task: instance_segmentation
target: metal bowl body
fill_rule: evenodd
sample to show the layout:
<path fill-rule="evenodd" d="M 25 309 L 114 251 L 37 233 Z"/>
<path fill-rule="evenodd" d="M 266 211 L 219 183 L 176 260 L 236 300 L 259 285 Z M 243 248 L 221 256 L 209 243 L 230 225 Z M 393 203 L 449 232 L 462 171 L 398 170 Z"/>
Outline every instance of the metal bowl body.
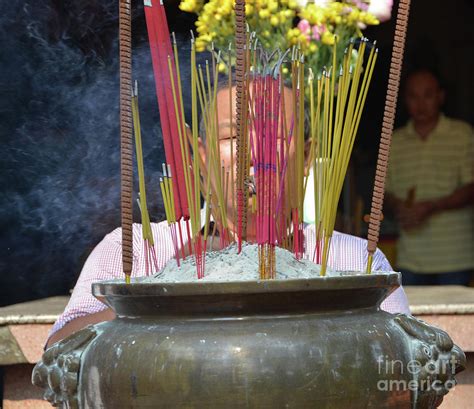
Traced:
<path fill-rule="evenodd" d="M 224 408 L 316 408 L 320 409 L 397 408 L 436 408 L 454 383 L 454 374 L 465 367 L 465 356 L 446 333 L 410 316 L 389 314 L 380 309 L 380 304 L 400 283 L 399 273 L 354 275 L 296 280 L 211 283 L 173 283 L 149 284 L 139 281 L 128 285 L 119 280 L 93 284 L 93 294 L 116 311 L 117 319 L 91 326 L 79 331 L 47 350 L 33 372 L 33 383 L 45 389 L 45 398 L 55 405 L 65 408 L 177 408 L 195 409 Z"/>
<path fill-rule="evenodd" d="M 112 306 L 119 318 L 101 326 L 100 333 L 84 354 L 81 375 L 81 400 L 86 407 L 95 408 L 98 403 L 108 407 L 202 408 L 360 408 L 407 407 L 411 400 L 411 392 L 407 390 L 388 394 L 379 387 L 380 374 L 379 359 L 410 361 L 410 350 L 405 332 L 393 321 L 393 316 L 380 310 L 380 303 L 398 284 L 398 274 L 320 278 L 305 280 L 191 284 L 126 284 L 110 282 L 94 285 L 94 294 Z M 402 366 L 398 366 L 390 378 L 410 380 L 410 374 L 402 373 Z"/>

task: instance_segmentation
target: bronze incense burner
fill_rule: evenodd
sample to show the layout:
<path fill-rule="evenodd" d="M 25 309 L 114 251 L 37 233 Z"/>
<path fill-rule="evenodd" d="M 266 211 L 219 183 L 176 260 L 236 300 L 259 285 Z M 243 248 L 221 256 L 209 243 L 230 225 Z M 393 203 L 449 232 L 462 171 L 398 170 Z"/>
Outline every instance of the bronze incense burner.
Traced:
<path fill-rule="evenodd" d="M 410 316 L 389 314 L 379 308 L 381 302 L 399 285 L 400 277 L 397 273 L 292 280 L 278 280 L 250 282 L 149 284 L 137 282 L 127 286 L 122 280 L 93 284 L 93 294 L 114 309 L 117 319 L 88 327 L 47 349 L 33 373 L 33 382 L 46 390 L 45 396 L 54 406 L 69 408 L 324 408 L 436 408 L 454 382 L 454 375 L 465 367 L 465 356 L 446 333 Z"/>

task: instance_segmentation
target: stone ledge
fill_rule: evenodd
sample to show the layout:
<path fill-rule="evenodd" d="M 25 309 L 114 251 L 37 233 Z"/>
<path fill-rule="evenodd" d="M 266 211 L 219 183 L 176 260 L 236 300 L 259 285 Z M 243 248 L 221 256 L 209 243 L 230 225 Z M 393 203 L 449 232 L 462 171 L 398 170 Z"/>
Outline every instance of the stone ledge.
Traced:
<path fill-rule="evenodd" d="M 0 366 L 7 365 L 35 363 L 40 360 L 43 352 L 43 348 L 52 325 L 64 309 L 69 299 L 68 295 L 59 297 L 53 297 L 9 306 L 0 308 L 0 344 L 2 347 L 0 350 Z"/>
<path fill-rule="evenodd" d="M 435 314 L 458 315 L 474 314 L 474 288 L 461 286 L 404 286 L 409 302 L 411 311 L 413 315 L 430 315 Z"/>
<path fill-rule="evenodd" d="M 474 315 L 474 304 L 433 304 L 431 305 L 427 304 L 425 305 L 411 305 L 410 308 L 412 315 L 430 315 L 434 314 L 447 315 L 465 315 L 470 314 Z"/>
<path fill-rule="evenodd" d="M 53 324 L 57 318 L 63 311 L 69 299 L 69 296 L 59 296 L 22 303 L 16 304 L 0 308 L 0 326 L 13 324 Z"/>

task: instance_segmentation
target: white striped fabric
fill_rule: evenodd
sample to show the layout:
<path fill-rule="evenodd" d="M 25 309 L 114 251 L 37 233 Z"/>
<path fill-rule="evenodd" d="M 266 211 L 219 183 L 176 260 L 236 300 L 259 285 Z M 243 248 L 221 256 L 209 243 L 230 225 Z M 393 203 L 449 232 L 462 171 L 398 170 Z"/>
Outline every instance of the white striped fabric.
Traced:
<path fill-rule="evenodd" d="M 83 268 L 66 309 L 53 326 L 50 335 L 61 328 L 67 323 L 76 318 L 101 311 L 107 307 L 95 298 L 91 292 L 91 284 L 99 281 L 124 277 L 121 258 L 121 229 L 117 228 L 103 239 L 90 254 Z M 341 233 L 335 232 L 332 239 L 328 265 L 338 270 L 363 271 L 366 267 L 367 259 L 366 240 Z M 169 228 L 167 222 L 151 223 L 155 243 L 155 247 L 159 270 L 175 256 Z M 142 229 L 140 224 L 133 224 L 134 254 L 132 277 L 145 276 L 145 254 L 142 236 Z M 409 313 L 407 298 L 402 288 L 398 288 L 382 303 L 382 309 L 394 313 Z M 315 245 L 315 232 L 313 224 L 305 227 L 306 244 L 305 257 L 312 259 Z M 391 266 L 381 251 L 377 250 L 374 257 L 373 269 L 380 271 L 392 271 Z M 184 222 L 182 223 L 183 234 L 186 238 Z"/>

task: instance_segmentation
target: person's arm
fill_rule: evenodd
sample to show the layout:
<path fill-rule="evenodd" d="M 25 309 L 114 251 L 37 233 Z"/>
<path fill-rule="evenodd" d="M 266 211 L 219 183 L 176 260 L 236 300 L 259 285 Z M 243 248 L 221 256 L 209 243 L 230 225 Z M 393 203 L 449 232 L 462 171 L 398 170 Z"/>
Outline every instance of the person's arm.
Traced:
<path fill-rule="evenodd" d="M 474 182 L 473 182 L 457 189 L 451 194 L 445 197 L 444 197 L 430 201 L 431 211 L 432 214 L 448 210 L 452 210 L 461 208 L 465 207 L 474 203 Z"/>
<path fill-rule="evenodd" d="M 77 331 L 89 325 L 114 318 L 114 314 L 108 307 L 93 296 L 91 288 L 92 284 L 103 280 L 123 278 L 121 258 L 121 230 L 117 229 L 106 236 L 94 249 L 89 256 L 82 270 L 68 304 L 63 312 L 54 325 L 47 341 L 46 346 L 48 347 Z"/>
<path fill-rule="evenodd" d="M 474 165 L 473 160 L 474 152 L 473 137 L 471 128 L 467 129 L 465 137 L 465 142 L 459 150 L 460 156 L 456 164 L 458 168 L 457 175 L 459 187 L 449 194 L 439 198 L 417 202 L 403 215 L 411 225 L 416 227 L 432 216 L 447 211 L 461 209 L 474 203 Z"/>
<path fill-rule="evenodd" d="M 407 314 L 411 314 L 407 297 L 402 285 L 399 287 L 384 300 L 381 305 L 381 309 L 387 312 L 394 314 L 400 313 Z M 374 255 L 373 266 L 374 271 L 394 271 L 388 260 L 384 254 L 380 249 L 377 249 Z"/>
<path fill-rule="evenodd" d="M 51 335 L 48 340 L 46 344 L 46 349 L 55 343 L 60 341 L 70 335 L 89 325 L 111 320 L 115 318 L 114 312 L 109 308 L 105 309 L 105 310 L 95 313 L 79 317 L 74 319 L 66 324 Z"/>
<path fill-rule="evenodd" d="M 390 192 L 386 192 L 384 198 L 384 209 L 387 209 L 389 214 L 393 215 L 399 224 L 400 227 L 405 230 L 410 228 L 415 227 L 416 223 L 411 210 L 415 204 L 411 203 L 408 203 L 407 200 L 403 200 L 399 198 Z"/>
<path fill-rule="evenodd" d="M 440 198 L 416 202 L 411 206 L 405 206 L 402 204 L 398 204 L 397 214 L 401 227 L 405 229 L 414 228 L 418 227 L 431 217 L 442 212 L 463 208 L 473 203 L 474 189 L 474 182 L 457 189 L 449 195 Z"/>

